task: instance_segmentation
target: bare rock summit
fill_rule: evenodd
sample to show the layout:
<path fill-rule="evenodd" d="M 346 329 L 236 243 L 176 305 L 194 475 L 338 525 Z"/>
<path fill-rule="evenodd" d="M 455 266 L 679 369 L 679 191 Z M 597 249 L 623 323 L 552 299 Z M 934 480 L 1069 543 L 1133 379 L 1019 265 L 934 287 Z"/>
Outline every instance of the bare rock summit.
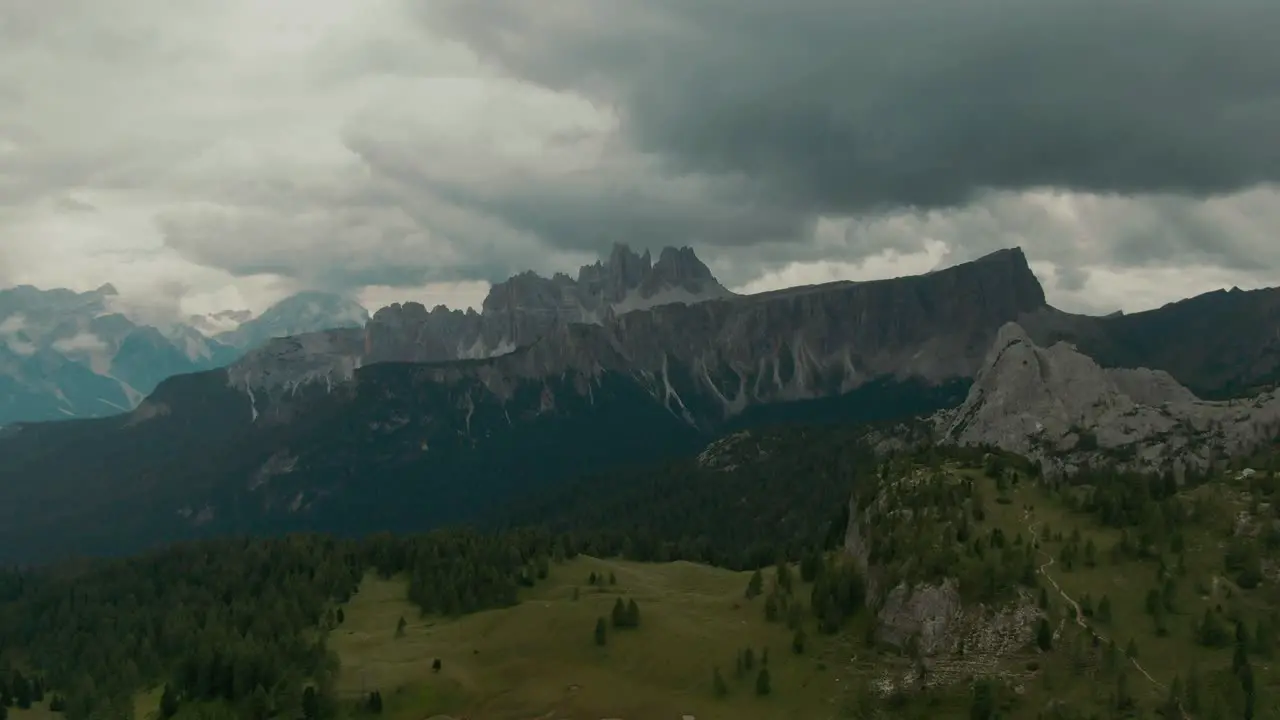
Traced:
<path fill-rule="evenodd" d="M 1135 467 L 1156 468 L 1205 465 L 1212 457 L 1242 453 L 1275 436 L 1280 424 L 1280 400 L 1274 391 L 1244 400 L 1202 401 L 1165 371 L 1142 368 L 1104 368 L 1067 341 L 1047 347 L 1037 346 L 1019 324 L 1011 322 L 1002 326 L 962 406 L 938 413 L 933 420 L 944 441 L 968 445 L 990 445 L 1038 459 L 1050 469 L 1068 471 L 1083 462 L 1111 461 Z"/>

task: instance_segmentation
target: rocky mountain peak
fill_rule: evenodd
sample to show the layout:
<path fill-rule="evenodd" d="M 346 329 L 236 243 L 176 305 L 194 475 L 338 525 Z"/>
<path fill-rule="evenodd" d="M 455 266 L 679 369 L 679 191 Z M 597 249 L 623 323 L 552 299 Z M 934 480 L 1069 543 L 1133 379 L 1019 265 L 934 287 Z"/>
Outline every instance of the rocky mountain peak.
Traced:
<path fill-rule="evenodd" d="M 697 257 L 692 248 L 686 247 L 676 248 L 667 246 L 661 252 L 644 287 L 650 292 L 659 290 L 663 287 L 678 287 L 694 292 L 700 291 L 710 284 L 719 285 L 708 267 Z"/>
<path fill-rule="evenodd" d="M 1212 402 L 1201 400 L 1165 371 L 1142 368 L 1104 368 L 1067 341 L 1039 347 L 1019 324 L 1011 322 L 1001 326 L 962 406 L 937 414 L 934 420 L 945 441 L 971 445 L 990 445 L 1034 457 L 1060 469 L 1099 459 L 1122 460 L 1149 469 L 1174 463 L 1203 465 L 1211 453 L 1236 454 L 1271 436 L 1280 416 L 1280 400 L 1273 392 L 1245 401 Z"/>
<path fill-rule="evenodd" d="M 336 328 L 363 327 L 370 317 L 368 311 L 356 301 L 344 295 L 324 292 L 309 291 L 295 294 L 280 300 L 257 317 L 246 321 L 233 330 L 216 335 L 216 339 L 225 344 L 242 349 L 259 346 L 274 338 Z"/>

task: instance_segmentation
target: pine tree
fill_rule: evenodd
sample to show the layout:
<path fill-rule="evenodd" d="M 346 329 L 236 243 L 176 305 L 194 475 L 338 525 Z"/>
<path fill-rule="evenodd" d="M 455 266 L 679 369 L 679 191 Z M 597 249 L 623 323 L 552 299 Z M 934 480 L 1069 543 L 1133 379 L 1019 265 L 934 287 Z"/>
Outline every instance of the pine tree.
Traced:
<path fill-rule="evenodd" d="M 1099 622 L 1110 623 L 1112 618 L 1112 613 L 1111 602 L 1108 595 L 1104 594 L 1099 603 L 1095 615 Z"/>
<path fill-rule="evenodd" d="M 1047 652 L 1052 649 L 1053 639 L 1053 631 L 1047 618 L 1041 617 L 1037 630 L 1037 644 L 1041 650 Z"/>
<path fill-rule="evenodd" d="M 793 635 L 792 646 L 793 652 L 796 654 L 803 654 L 805 650 L 806 638 L 803 628 L 796 628 L 796 629 Z"/>
<path fill-rule="evenodd" d="M 598 582 L 597 574 L 594 571 L 590 573 L 588 580 L 589 585 L 595 586 Z"/>
<path fill-rule="evenodd" d="M 166 683 L 163 688 L 159 706 L 159 714 L 161 719 L 166 720 L 175 716 L 178 710 L 179 705 L 177 695 L 172 687 Z"/>
<path fill-rule="evenodd" d="M 979 679 L 974 681 L 971 691 L 972 695 L 969 716 L 971 720 L 987 720 L 993 716 L 995 711 L 995 693 L 990 680 L 986 679 Z"/>
<path fill-rule="evenodd" d="M 1038 607 L 1042 610 L 1048 610 L 1050 603 L 1047 588 L 1041 587 L 1038 600 Z"/>
<path fill-rule="evenodd" d="M 15 705 L 18 709 L 27 710 L 31 708 L 32 702 L 32 691 L 30 683 L 20 672 L 14 671 L 12 678 L 12 689 Z"/>
<path fill-rule="evenodd" d="M 317 720 L 320 716 L 320 707 L 319 698 L 314 687 L 308 686 L 303 690 L 302 701 L 302 712 L 304 720 Z"/>
<path fill-rule="evenodd" d="M 395 633 L 395 638 L 400 638 L 404 637 L 406 633 L 407 623 L 404 617 L 402 615 L 398 621 Z"/>
<path fill-rule="evenodd" d="M 340 606 L 336 611 L 336 619 L 338 624 L 341 625 L 345 620 L 345 614 L 343 609 Z"/>
<path fill-rule="evenodd" d="M 819 551 L 814 550 L 807 553 L 801 558 L 800 571 L 801 580 L 806 583 L 813 582 L 817 577 L 821 570 L 822 561 L 821 556 Z"/>
<path fill-rule="evenodd" d="M 767 622 L 775 622 L 778 618 L 778 603 L 775 595 L 771 594 L 765 599 L 764 610 L 765 618 Z"/>
<path fill-rule="evenodd" d="M 1169 577 L 1164 580 L 1161 592 L 1161 598 L 1164 609 L 1168 612 L 1176 612 L 1177 584 L 1173 577 Z"/>
<path fill-rule="evenodd" d="M 1134 702 L 1129 686 L 1129 676 L 1127 671 L 1121 670 L 1117 676 L 1114 700 L 1114 706 L 1117 711 L 1125 712 L 1133 708 Z"/>
<path fill-rule="evenodd" d="M 617 584 L 616 575 L 611 571 L 608 579 L 609 585 L 613 586 Z"/>
<path fill-rule="evenodd" d="M 752 599 L 762 593 L 763 577 L 758 567 L 751 576 L 745 594 L 746 599 Z"/>
<path fill-rule="evenodd" d="M 627 619 L 626 608 L 621 597 L 617 597 L 611 613 L 612 624 L 615 629 L 625 627 Z"/>
<path fill-rule="evenodd" d="M 743 652 L 743 660 L 744 668 L 749 671 L 753 669 L 755 664 L 755 657 L 753 648 L 748 647 Z"/>
<path fill-rule="evenodd" d="M 770 676 L 767 667 L 762 667 L 757 675 L 756 684 L 756 695 L 763 696 L 769 695 L 771 691 Z"/>
<path fill-rule="evenodd" d="M 718 667 L 713 668 L 713 690 L 717 698 L 723 698 L 727 696 L 728 692 L 728 687 Z"/>
<path fill-rule="evenodd" d="M 604 618 L 600 617 L 597 621 L 594 633 L 595 643 L 598 646 L 604 646 L 607 641 L 607 626 Z"/>
<path fill-rule="evenodd" d="M 787 609 L 787 624 L 789 629 L 796 630 L 800 628 L 803 623 L 804 609 L 799 600 L 793 600 L 789 605 Z"/>
<path fill-rule="evenodd" d="M 442 662 L 440 658 L 433 659 L 431 668 L 433 673 L 439 673 L 442 668 Z"/>
<path fill-rule="evenodd" d="M 638 628 L 640 621 L 640 612 L 637 604 L 633 598 L 628 601 L 626 612 L 626 621 L 627 627 L 634 628 Z"/>
<path fill-rule="evenodd" d="M 1191 713 L 1199 713 L 1202 708 L 1201 683 L 1197 667 L 1193 665 L 1188 675 L 1185 692 L 1186 708 Z"/>
<path fill-rule="evenodd" d="M 776 578 L 779 588 L 788 593 L 792 590 L 792 574 L 790 566 L 785 560 L 779 560 L 776 569 Z"/>
<path fill-rule="evenodd" d="M 1236 645 L 1247 649 L 1251 644 L 1248 631 L 1243 621 L 1237 620 L 1235 627 L 1235 639 Z"/>
<path fill-rule="evenodd" d="M 1126 647 L 1125 656 L 1130 659 L 1134 659 L 1138 658 L 1138 649 L 1135 640 L 1131 637 Z"/>

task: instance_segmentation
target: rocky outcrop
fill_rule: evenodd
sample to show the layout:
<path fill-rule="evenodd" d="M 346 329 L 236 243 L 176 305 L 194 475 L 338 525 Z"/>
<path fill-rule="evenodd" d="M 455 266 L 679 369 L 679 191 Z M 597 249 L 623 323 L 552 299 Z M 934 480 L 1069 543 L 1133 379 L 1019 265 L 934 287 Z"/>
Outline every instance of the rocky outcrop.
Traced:
<path fill-rule="evenodd" d="M 956 656 L 1002 657 L 1021 649 L 1031 640 L 1031 630 L 1040 613 L 1024 594 L 995 606 L 963 603 L 957 577 L 936 574 L 920 576 L 917 556 L 907 551 L 890 563 L 873 560 L 872 546 L 899 532 L 902 527 L 930 523 L 923 546 L 916 549 L 934 550 L 945 534 L 937 523 L 954 523 L 955 517 L 945 519 L 938 509 L 919 502 L 914 496 L 926 487 L 936 489 L 938 483 L 961 484 L 963 479 L 946 473 L 934 473 L 918 468 L 904 477 L 895 477 L 884 468 L 875 483 L 875 495 L 851 498 L 843 547 L 845 556 L 859 567 L 866 579 L 868 603 L 876 612 L 874 634 L 876 641 L 913 654 L 922 659 L 952 659 Z"/>
<path fill-rule="evenodd" d="M 891 589 L 881 601 L 877 614 L 877 640 L 903 649 L 914 642 L 919 653 L 924 656 L 933 656 L 943 652 L 951 652 L 954 643 L 953 630 L 964 621 L 965 610 L 962 604 L 957 583 L 952 577 L 936 584 L 923 584 L 912 586 L 902 582 Z"/>
<path fill-rule="evenodd" d="M 932 385 L 973 377 L 999 326 L 1045 307 L 1043 293 L 1020 250 L 1007 250 L 932 274 L 861 283 L 840 283 L 740 297 L 719 297 L 718 285 L 691 251 L 668 249 L 655 264 L 617 247 L 609 262 L 584 268 L 578 279 L 519 276 L 491 293 L 483 313 L 462 313 L 410 304 L 379 310 L 366 329 L 360 365 L 392 361 L 434 363 L 417 371 L 424 381 L 445 382 L 474 379 L 501 398 L 517 382 L 573 372 L 586 379 L 607 371 L 625 374 L 649 389 L 655 400 L 692 424 L 707 424 L 733 417 L 756 405 L 839 396 L 876 379 L 915 380 Z M 268 348 L 233 367 L 229 381 L 246 393 L 277 393 L 312 378 L 340 376 L 351 363 L 346 355 L 300 360 L 292 377 Z M 680 292 L 704 298 L 700 303 L 668 302 L 629 312 L 587 316 L 583 297 L 609 302 L 620 297 L 653 302 Z M 317 367 L 330 362 L 333 371 L 317 375 Z M 443 362 L 459 357 L 477 361 Z"/>
<path fill-rule="evenodd" d="M 722 286 L 690 248 L 664 248 L 655 264 L 649 252 L 638 254 L 623 244 L 615 244 L 608 259 L 580 268 L 576 279 L 560 272 L 547 279 L 528 270 L 493 286 L 482 304 L 482 312 L 451 310 L 440 305 L 430 311 L 418 303 L 393 304 L 376 312 L 369 324 L 370 361 L 436 362 L 493 357 L 536 342 L 564 326 L 574 324 L 604 325 L 622 314 L 673 304 L 690 305 L 710 300 L 730 298 L 734 295 Z"/>
<path fill-rule="evenodd" d="M 1019 324 L 1010 323 L 1001 328 L 962 406 L 939 414 L 934 420 L 944 441 L 970 445 L 987 444 L 1042 460 L 1049 468 L 1068 471 L 1083 461 L 1106 460 L 1150 469 L 1175 465 L 1204 465 L 1211 456 L 1235 455 L 1250 450 L 1260 442 L 1274 437 L 1280 425 L 1280 400 L 1273 391 L 1247 400 L 1202 401 L 1166 372 L 1141 368 L 1104 368 L 1065 341 L 1046 348 L 1037 346 Z"/>

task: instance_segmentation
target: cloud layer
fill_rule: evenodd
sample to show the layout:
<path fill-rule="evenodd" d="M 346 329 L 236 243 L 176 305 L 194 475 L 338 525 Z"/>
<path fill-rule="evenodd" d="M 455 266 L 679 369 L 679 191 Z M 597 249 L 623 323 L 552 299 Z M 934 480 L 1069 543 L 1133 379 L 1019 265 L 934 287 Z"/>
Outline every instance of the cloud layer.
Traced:
<path fill-rule="evenodd" d="M 1280 282 L 1280 133 L 1279 4 L 1262 0 L 1111 2 L 1076 0 L 851 1 L 665 0 L 524 2 L 520 0 L 321 0 L 259 4 L 250 0 L 137 0 L 125 11 L 86 0 L 0 1 L 0 102 L 17 109 L 0 118 L 0 283 L 117 284 L 124 295 L 190 311 L 255 305 L 302 286 L 473 303 L 488 282 L 522 269 L 569 270 L 617 240 L 639 246 L 694 244 L 727 284 L 743 288 L 920 270 L 1016 244 L 1027 249 L 1058 305 L 1090 311 L 1146 307 L 1192 291 Z"/>

